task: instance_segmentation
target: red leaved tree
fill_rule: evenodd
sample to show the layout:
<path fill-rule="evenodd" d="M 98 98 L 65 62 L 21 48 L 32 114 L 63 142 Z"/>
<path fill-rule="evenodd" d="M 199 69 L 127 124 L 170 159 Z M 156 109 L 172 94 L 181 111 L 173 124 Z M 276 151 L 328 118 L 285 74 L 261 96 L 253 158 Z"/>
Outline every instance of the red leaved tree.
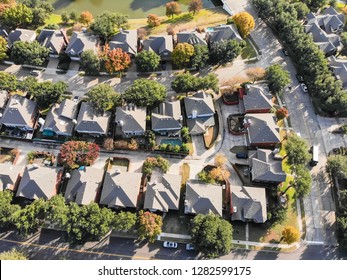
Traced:
<path fill-rule="evenodd" d="M 125 69 L 129 68 L 129 67 L 131 63 L 131 59 L 129 55 L 125 52 L 122 49 L 118 48 L 111 50 L 110 49 L 108 45 L 106 45 L 103 52 L 102 57 L 105 62 L 105 67 L 108 73 L 112 74 L 116 74 L 117 73 L 122 74 Z"/>

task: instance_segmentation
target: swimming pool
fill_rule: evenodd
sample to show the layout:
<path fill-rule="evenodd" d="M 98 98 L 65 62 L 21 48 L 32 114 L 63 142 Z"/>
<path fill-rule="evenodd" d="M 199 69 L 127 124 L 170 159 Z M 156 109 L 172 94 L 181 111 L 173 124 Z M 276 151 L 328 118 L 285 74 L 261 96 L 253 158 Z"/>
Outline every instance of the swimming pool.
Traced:
<path fill-rule="evenodd" d="M 162 139 L 160 143 L 163 144 L 169 144 L 173 146 L 177 146 L 176 145 L 180 146 L 182 145 L 182 141 L 179 139 L 173 139 L 167 138 L 169 139 Z"/>

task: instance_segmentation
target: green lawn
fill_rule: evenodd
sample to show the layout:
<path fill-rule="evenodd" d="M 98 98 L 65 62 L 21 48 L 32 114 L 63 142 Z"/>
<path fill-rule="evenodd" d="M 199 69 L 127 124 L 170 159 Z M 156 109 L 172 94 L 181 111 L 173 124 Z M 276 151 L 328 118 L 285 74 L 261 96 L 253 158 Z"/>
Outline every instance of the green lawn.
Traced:
<path fill-rule="evenodd" d="M 55 14 L 51 14 L 49 18 L 46 21 L 46 25 L 51 24 L 60 24 L 62 22 L 61 17 L 61 15 Z"/>
<path fill-rule="evenodd" d="M 257 56 L 256 52 L 253 47 L 250 43 L 248 39 L 244 40 L 246 41 L 246 45 L 242 53 L 241 54 L 242 59 L 247 59 L 256 58 Z"/>

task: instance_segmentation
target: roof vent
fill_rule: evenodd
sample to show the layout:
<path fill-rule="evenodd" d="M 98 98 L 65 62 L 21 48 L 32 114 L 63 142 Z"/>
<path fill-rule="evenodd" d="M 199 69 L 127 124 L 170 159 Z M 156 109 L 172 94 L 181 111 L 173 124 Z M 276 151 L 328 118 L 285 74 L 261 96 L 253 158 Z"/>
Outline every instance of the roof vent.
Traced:
<path fill-rule="evenodd" d="M 71 178 L 71 174 L 70 173 L 66 173 L 65 176 L 65 178 L 70 179 Z"/>
<path fill-rule="evenodd" d="M 233 213 L 237 213 L 237 207 L 235 206 L 234 205 L 232 211 L 233 209 Z"/>
<path fill-rule="evenodd" d="M 71 121 L 75 124 L 77 124 L 77 121 L 78 120 L 74 119 Z"/>
<path fill-rule="evenodd" d="M 193 110 L 192 113 L 192 119 L 198 118 L 197 117 L 197 110 Z"/>

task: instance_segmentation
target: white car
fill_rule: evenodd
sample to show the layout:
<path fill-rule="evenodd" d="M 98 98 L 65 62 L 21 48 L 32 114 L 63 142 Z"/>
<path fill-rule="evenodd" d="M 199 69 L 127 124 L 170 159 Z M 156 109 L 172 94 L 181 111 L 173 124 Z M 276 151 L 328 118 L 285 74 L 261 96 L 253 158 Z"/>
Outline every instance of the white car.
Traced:
<path fill-rule="evenodd" d="M 187 245 L 186 243 L 186 250 L 190 251 L 195 250 L 194 246 L 192 244 L 188 243 Z"/>
<path fill-rule="evenodd" d="M 174 249 L 178 247 L 178 244 L 175 242 L 170 242 L 166 241 L 163 243 L 163 247 L 167 248 L 171 248 Z"/>
<path fill-rule="evenodd" d="M 304 93 L 308 92 L 308 89 L 305 83 L 300 83 L 301 89 L 302 87 L 303 92 L 306 92 Z"/>

